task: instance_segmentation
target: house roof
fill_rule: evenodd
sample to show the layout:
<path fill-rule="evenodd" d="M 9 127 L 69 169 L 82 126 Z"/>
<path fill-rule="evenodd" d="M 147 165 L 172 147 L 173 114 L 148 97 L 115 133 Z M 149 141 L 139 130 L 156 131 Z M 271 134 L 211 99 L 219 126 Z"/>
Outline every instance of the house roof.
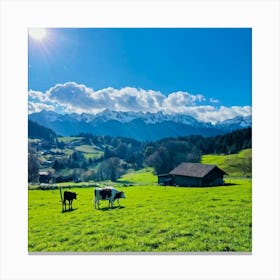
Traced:
<path fill-rule="evenodd" d="M 191 177 L 202 178 L 206 176 L 209 172 L 215 169 L 217 169 L 222 173 L 225 175 L 227 175 L 227 173 L 222 170 L 215 165 L 204 164 L 196 163 L 189 163 L 183 162 L 171 171 L 170 172 L 169 174 L 174 175 L 186 176 Z"/>
<path fill-rule="evenodd" d="M 49 174 L 49 172 L 45 171 L 40 171 L 38 174 L 41 176 L 48 176 Z"/>

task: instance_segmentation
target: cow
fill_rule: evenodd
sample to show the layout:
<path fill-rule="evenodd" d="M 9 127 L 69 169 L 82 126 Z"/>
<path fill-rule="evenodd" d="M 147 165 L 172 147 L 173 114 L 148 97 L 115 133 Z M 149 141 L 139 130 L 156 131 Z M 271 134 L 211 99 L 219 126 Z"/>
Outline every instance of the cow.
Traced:
<path fill-rule="evenodd" d="M 68 201 L 69 205 L 69 206 L 68 210 L 72 210 L 72 205 L 73 199 L 77 199 L 77 195 L 79 195 L 73 192 L 65 191 L 64 192 L 62 206 L 62 210 L 65 211 L 66 209 L 66 201 Z"/>
<path fill-rule="evenodd" d="M 100 209 L 100 200 L 108 200 L 109 202 L 109 208 L 113 208 L 114 204 L 115 199 L 116 200 L 118 201 L 118 205 L 120 206 L 119 199 L 121 198 L 125 198 L 125 195 L 123 191 L 120 191 L 112 187 L 106 187 L 104 188 L 95 188 L 94 191 L 94 207 Z"/>

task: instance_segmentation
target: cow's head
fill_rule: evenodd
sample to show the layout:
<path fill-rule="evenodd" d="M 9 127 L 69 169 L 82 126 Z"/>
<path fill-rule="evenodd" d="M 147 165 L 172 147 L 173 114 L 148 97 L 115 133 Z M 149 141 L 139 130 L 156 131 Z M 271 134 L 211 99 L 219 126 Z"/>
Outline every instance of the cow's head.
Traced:
<path fill-rule="evenodd" d="M 122 190 L 120 193 L 121 198 L 126 198 L 124 192 Z"/>
<path fill-rule="evenodd" d="M 77 193 L 73 193 L 73 199 L 77 199 L 77 195 L 79 195 Z"/>

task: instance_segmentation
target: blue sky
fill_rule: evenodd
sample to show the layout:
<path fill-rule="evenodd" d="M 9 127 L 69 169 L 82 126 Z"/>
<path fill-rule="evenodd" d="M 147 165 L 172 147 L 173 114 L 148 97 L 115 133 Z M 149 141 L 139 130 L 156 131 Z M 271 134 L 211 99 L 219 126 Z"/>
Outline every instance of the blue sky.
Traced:
<path fill-rule="evenodd" d="M 28 35 L 28 79 L 30 112 L 38 111 L 44 107 L 61 112 L 95 113 L 102 110 L 106 103 L 115 110 L 128 111 L 130 105 L 136 110 L 148 111 L 147 106 L 151 106 L 151 111 L 163 110 L 167 113 L 175 113 L 176 105 L 180 113 L 192 114 L 197 106 L 196 116 L 204 113 L 208 107 L 212 113 L 200 118 L 212 120 L 219 118 L 218 113 L 224 114 L 221 119 L 230 117 L 229 109 L 235 110 L 232 116 L 249 114 L 251 107 L 252 45 L 250 28 L 140 28 L 113 29 L 92 28 L 76 29 L 68 28 L 61 28 L 46 29 L 46 36 L 40 40 Z M 148 98 L 143 101 L 143 94 Z"/>

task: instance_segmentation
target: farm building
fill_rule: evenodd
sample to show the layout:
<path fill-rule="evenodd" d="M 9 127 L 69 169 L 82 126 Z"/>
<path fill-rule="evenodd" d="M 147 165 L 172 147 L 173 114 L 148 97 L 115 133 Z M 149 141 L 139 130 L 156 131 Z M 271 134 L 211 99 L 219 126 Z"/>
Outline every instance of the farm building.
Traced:
<path fill-rule="evenodd" d="M 199 187 L 202 186 L 206 186 L 223 185 L 224 183 L 223 176 L 228 174 L 219 168 L 215 165 L 202 164 L 198 163 L 187 163 L 183 162 L 167 174 L 161 175 L 158 176 L 158 184 L 163 185 L 167 185 L 190 186 L 195 186 Z"/>
<path fill-rule="evenodd" d="M 45 171 L 41 171 L 40 173 L 39 171 L 39 182 L 42 183 L 49 183 L 51 178 L 51 174 L 49 172 Z"/>
<path fill-rule="evenodd" d="M 74 177 L 72 176 L 59 176 L 55 178 L 55 182 L 58 183 L 67 182 L 74 181 Z"/>

